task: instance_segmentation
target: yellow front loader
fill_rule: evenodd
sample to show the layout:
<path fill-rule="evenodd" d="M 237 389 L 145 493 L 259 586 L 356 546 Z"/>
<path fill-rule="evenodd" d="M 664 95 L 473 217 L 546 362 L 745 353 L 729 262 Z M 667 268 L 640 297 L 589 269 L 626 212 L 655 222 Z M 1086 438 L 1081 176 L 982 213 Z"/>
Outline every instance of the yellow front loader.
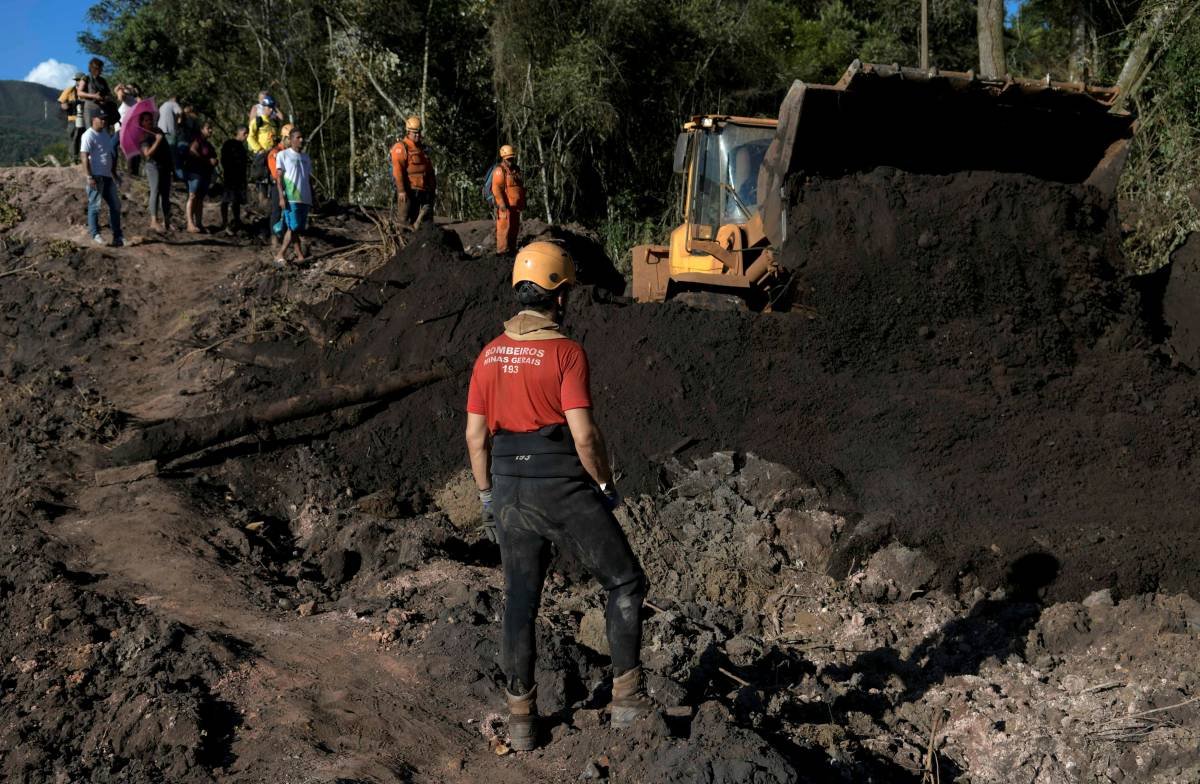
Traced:
<path fill-rule="evenodd" d="M 1111 112 L 1116 89 L 1048 80 L 980 79 L 973 74 L 866 64 L 855 61 L 834 86 L 793 82 L 775 119 L 714 115 L 697 116 L 685 123 L 675 145 L 674 171 L 682 177 L 682 223 L 672 231 L 666 245 L 640 245 L 632 249 L 633 297 L 641 302 L 659 302 L 678 296 L 718 297 L 757 309 L 769 309 L 786 293 L 788 280 L 776 257 L 786 238 L 786 189 L 796 176 L 836 177 L 885 165 L 911 172 L 941 174 L 972 169 L 1023 173 L 1060 182 L 1086 182 L 1112 192 L 1134 128 L 1131 115 Z"/>

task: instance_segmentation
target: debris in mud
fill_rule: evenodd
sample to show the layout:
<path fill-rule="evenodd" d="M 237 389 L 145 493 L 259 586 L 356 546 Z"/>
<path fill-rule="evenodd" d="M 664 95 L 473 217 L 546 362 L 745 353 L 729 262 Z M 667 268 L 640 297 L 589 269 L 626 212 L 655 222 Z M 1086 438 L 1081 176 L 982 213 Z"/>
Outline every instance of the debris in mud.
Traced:
<path fill-rule="evenodd" d="M 549 579 L 539 631 L 539 709 L 557 728 L 550 744 L 537 753 L 583 769 L 604 752 L 610 779 L 637 781 L 906 781 L 927 764 L 931 722 L 936 719 L 934 757 L 944 776 L 997 784 L 1022 777 L 1041 782 L 1106 781 L 1183 781 L 1198 764 L 1187 730 L 1199 682 L 1190 663 L 1191 647 L 1200 642 L 1200 605 L 1186 596 L 1146 595 L 1113 602 L 1045 604 L 1044 589 L 1053 580 L 1054 560 L 1037 552 L 1016 560 L 999 589 L 956 597 L 941 590 L 919 591 L 921 554 L 891 542 L 854 566 L 846 581 L 815 571 L 788 555 L 776 521 L 829 504 L 828 495 L 790 470 L 752 455 L 721 453 L 666 466 L 664 491 L 632 500 L 622 518 L 652 580 L 643 641 L 648 692 L 663 716 L 620 738 L 606 728 L 600 592 L 590 581 L 559 572 Z M 497 661 L 499 586 L 496 574 L 463 564 L 461 550 L 442 544 L 389 577 L 373 560 L 337 592 L 352 604 L 367 605 L 383 586 L 398 604 L 379 620 L 396 655 L 417 656 L 442 683 L 457 682 L 482 705 L 495 705 L 502 691 Z M 422 531 L 455 530 L 444 514 L 397 522 L 409 537 L 424 538 Z M 501 716 L 483 713 L 483 732 L 491 725 L 493 750 L 504 746 Z M 349 541 L 374 524 L 366 518 L 342 518 Z M 304 557 L 320 561 L 323 545 L 317 537 Z M 1114 771 L 1141 758 L 1121 779 Z M 864 522 L 852 513 L 842 531 Z M 873 579 L 887 591 L 863 590 Z"/>

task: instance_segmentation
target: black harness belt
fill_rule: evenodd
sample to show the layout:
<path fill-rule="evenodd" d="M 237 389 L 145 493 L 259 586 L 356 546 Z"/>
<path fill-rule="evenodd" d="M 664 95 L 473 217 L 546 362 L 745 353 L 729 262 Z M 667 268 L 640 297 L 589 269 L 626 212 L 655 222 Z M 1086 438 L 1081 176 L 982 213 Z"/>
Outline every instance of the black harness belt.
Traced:
<path fill-rule="evenodd" d="M 562 425 L 550 425 L 533 432 L 521 433 L 498 431 L 494 434 L 491 454 L 493 475 L 529 478 L 573 478 L 586 476 L 568 428 Z"/>

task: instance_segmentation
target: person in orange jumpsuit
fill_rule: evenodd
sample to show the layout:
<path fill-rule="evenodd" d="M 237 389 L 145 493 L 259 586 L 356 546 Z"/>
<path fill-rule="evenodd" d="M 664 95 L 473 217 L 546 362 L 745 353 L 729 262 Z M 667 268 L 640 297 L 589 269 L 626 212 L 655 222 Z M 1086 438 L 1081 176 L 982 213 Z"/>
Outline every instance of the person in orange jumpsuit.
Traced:
<path fill-rule="evenodd" d="M 406 136 L 394 144 L 390 152 L 392 174 L 397 192 L 397 214 L 402 224 L 411 225 L 424 207 L 432 214 L 436 190 L 436 178 L 433 164 L 427 147 L 421 143 L 422 129 L 420 118 L 411 115 L 405 122 Z"/>
<path fill-rule="evenodd" d="M 499 150 L 500 164 L 495 167 L 492 174 L 491 191 L 495 203 L 496 219 L 496 246 L 498 255 L 514 254 L 520 227 L 520 215 L 526 204 L 526 191 L 524 185 L 522 172 L 515 162 L 516 152 L 512 146 L 505 144 Z"/>

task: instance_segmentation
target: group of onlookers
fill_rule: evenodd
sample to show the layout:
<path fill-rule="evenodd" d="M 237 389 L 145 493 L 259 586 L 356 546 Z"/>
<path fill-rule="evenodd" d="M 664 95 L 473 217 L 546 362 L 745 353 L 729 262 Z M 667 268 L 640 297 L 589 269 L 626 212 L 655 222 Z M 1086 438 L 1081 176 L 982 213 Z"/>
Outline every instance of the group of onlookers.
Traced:
<path fill-rule="evenodd" d="M 256 183 L 270 208 L 268 227 L 276 265 L 287 265 L 287 250 L 295 248 L 297 260 L 304 260 L 304 248 L 299 239 L 307 229 L 308 216 L 313 203 L 312 164 L 310 157 L 303 151 L 304 138 L 300 130 L 291 123 L 286 123 L 272 96 L 264 91 L 259 93 L 257 103 L 248 111 L 247 146 L 252 156 L 248 168 L 248 177 Z"/>
<path fill-rule="evenodd" d="M 311 158 L 303 152 L 303 134 L 284 118 L 272 96 L 263 90 L 249 111 L 246 124 L 236 126 L 234 136 L 224 142 L 218 154 L 212 143 L 212 124 L 198 116 L 194 107 L 171 96 L 153 113 L 144 111 L 135 115 L 142 137 L 128 167 L 136 174 L 136 159 L 142 159 L 149 188 L 150 230 L 165 231 L 170 227 L 170 195 L 175 179 L 185 180 L 188 194 L 185 211 L 187 232 L 204 233 L 203 206 L 218 167 L 222 174 L 221 227 L 230 232 L 241 228 L 248 183 L 255 183 L 270 209 L 267 225 L 277 264 L 285 264 L 288 250 L 295 247 L 298 260 L 304 260 L 302 245 L 294 240 L 305 231 L 313 199 Z M 80 73 L 58 98 L 68 116 L 68 132 L 87 176 L 89 229 L 96 243 L 104 242 L 98 231 L 98 217 L 102 201 L 110 210 L 114 247 L 121 244 L 115 133 L 105 132 L 105 125 L 123 122 L 142 96 L 136 84 L 121 84 L 112 93 L 102 75 L 103 62 L 94 57 L 86 74 Z M 397 196 L 397 216 L 401 223 L 412 224 L 433 209 L 436 193 L 436 172 L 429 149 L 422 140 L 422 121 L 414 115 L 406 120 L 404 132 L 388 152 Z M 516 162 L 516 148 L 505 143 L 499 150 L 499 161 L 487 172 L 482 191 L 496 221 L 496 249 L 501 255 L 514 253 L 526 199 L 523 173 Z"/>
<path fill-rule="evenodd" d="M 135 122 L 140 134 L 135 153 L 126 148 L 129 172 L 136 173 L 139 161 L 144 170 L 149 192 L 149 230 L 161 233 L 170 230 L 171 194 L 176 179 L 185 181 L 188 193 L 185 211 L 187 233 L 204 233 L 203 206 L 219 168 L 221 176 L 221 227 L 229 233 L 244 228 L 242 217 L 250 176 L 258 175 L 272 211 L 268 223 L 277 263 L 284 263 L 288 249 L 294 246 L 301 260 L 303 251 L 296 239 L 305 229 L 312 199 L 311 160 L 302 152 L 303 136 L 290 125 L 281 126 L 283 118 L 271 96 L 264 92 L 249 113 L 248 123 L 238 125 L 232 138 L 225 141 L 218 153 L 214 146 L 212 123 L 199 117 L 194 108 L 172 96 L 154 111 L 141 107 L 130 120 L 129 114 L 143 96 L 135 84 L 122 84 L 112 91 L 102 75 L 103 63 L 97 58 L 89 62 L 89 74 L 80 73 L 58 98 L 68 117 L 69 140 L 86 177 L 89 233 L 97 244 L 105 243 L 99 229 L 100 210 L 107 205 L 114 248 L 122 245 L 118 130 L 122 122 Z"/>
<path fill-rule="evenodd" d="M 295 248 L 297 259 L 304 260 L 303 245 L 295 240 L 305 232 L 313 198 L 311 158 L 303 152 L 304 135 L 284 118 L 272 96 L 263 90 L 249 111 L 246 124 L 236 126 L 234 136 L 223 143 L 219 155 L 212 142 L 213 124 L 200 118 L 193 107 L 171 95 L 154 113 L 142 107 L 135 114 L 141 137 L 128 169 L 135 174 L 139 158 L 144 166 L 149 193 L 149 229 L 162 232 L 170 229 L 171 193 L 175 180 L 185 180 L 188 194 L 185 211 L 186 232 L 204 233 L 203 206 L 219 167 L 222 176 L 221 227 L 230 233 L 243 227 L 242 218 L 249 183 L 255 183 L 270 209 L 267 225 L 276 264 L 286 264 L 288 250 Z M 102 75 L 103 62 L 94 57 L 86 74 L 80 73 L 58 98 L 68 116 L 68 129 L 87 178 L 89 231 L 97 243 L 103 243 L 97 224 L 102 203 L 109 205 L 114 247 L 122 244 L 116 162 L 117 136 L 105 127 L 125 121 L 143 95 L 135 84 L 121 84 L 112 92 Z M 429 149 L 422 140 L 422 121 L 414 115 L 406 120 L 404 132 L 389 151 L 400 223 L 412 224 L 432 210 L 436 194 L 436 172 Z M 525 202 L 524 180 L 513 146 L 506 144 L 499 149 L 499 161 L 487 172 L 482 191 L 496 221 L 496 249 L 501 255 L 514 253 Z"/>

